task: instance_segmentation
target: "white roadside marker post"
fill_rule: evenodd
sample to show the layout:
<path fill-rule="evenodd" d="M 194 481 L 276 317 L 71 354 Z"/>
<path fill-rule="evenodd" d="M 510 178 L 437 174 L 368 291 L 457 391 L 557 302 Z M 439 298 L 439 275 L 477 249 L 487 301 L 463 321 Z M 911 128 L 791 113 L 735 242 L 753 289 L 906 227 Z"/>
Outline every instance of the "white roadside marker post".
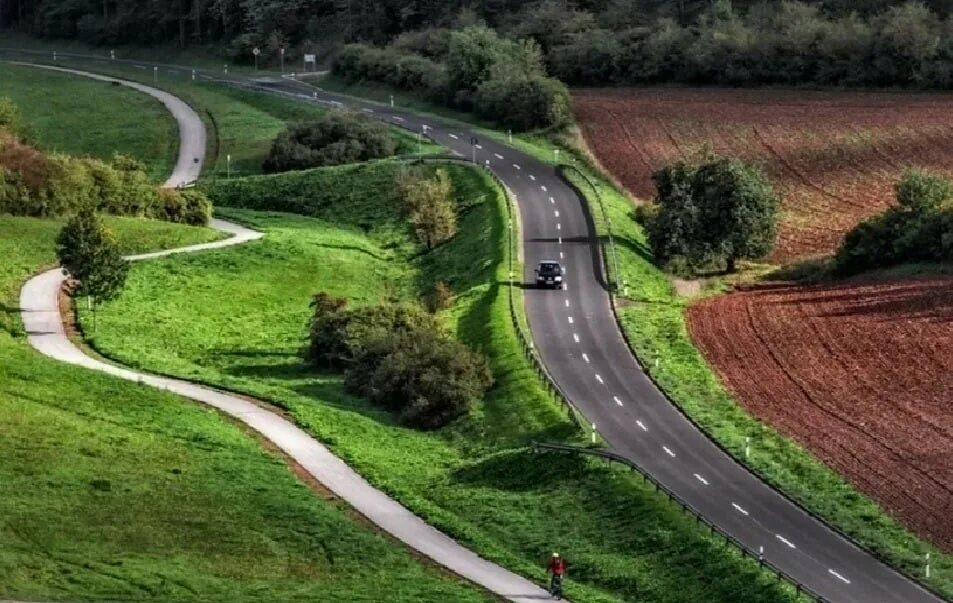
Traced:
<path fill-rule="evenodd" d="M 926 561 L 925 572 L 925 578 L 928 579 L 930 578 L 930 553 L 928 552 L 925 556 Z"/>
<path fill-rule="evenodd" d="M 158 76 L 158 66 L 154 66 L 153 68 L 154 78 L 154 84 L 157 84 Z"/>
<path fill-rule="evenodd" d="M 395 104 L 394 96 L 392 95 L 390 95 L 390 104 L 391 108 L 394 108 Z"/>
<path fill-rule="evenodd" d="M 195 81 L 196 79 L 196 71 L 197 70 L 193 69 L 191 71 L 191 77 L 192 81 Z"/>
<path fill-rule="evenodd" d="M 745 436 L 745 450 L 744 452 L 746 461 L 749 460 L 750 454 L 750 437 Z"/>
<path fill-rule="evenodd" d="M 592 422 L 591 427 L 591 441 L 593 445 L 596 444 L 596 424 Z"/>
<path fill-rule="evenodd" d="M 231 155 L 227 153 L 226 157 L 227 165 L 227 178 L 230 178 L 230 171 Z"/>

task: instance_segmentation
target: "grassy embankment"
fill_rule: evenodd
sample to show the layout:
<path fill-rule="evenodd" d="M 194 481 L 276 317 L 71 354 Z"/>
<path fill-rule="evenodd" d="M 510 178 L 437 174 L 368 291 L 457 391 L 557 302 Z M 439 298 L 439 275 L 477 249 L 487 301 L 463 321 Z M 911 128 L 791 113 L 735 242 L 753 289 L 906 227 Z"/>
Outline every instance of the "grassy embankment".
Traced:
<path fill-rule="evenodd" d="M 575 185 L 588 197 L 602 241 L 607 242 L 607 217 L 611 224 L 617 252 L 620 283 L 628 284 L 628 295 L 620 297 L 618 314 L 631 344 L 653 378 L 672 399 L 715 440 L 738 458 L 744 458 L 745 437 L 751 438 L 753 452 L 745 463 L 770 483 L 895 566 L 923 579 L 925 555 L 931 553 L 931 576 L 927 582 L 947 596 L 953 596 L 953 557 L 937 549 L 905 528 L 880 507 L 795 442 L 754 418 L 729 394 L 691 340 L 685 324 L 685 308 L 695 300 L 677 295 L 668 276 L 654 265 L 643 229 L 633 218 L 633 203 L 590 162 L 575 131 L 516 134 L 512 145 L 550 164 L 555 162 L 554 149 L 560 149 L 562 162 L 570 158 L 598 187 L 608 217 L 602 211 L 590 186 L 580 178 L 573 178 Z M 384 101 L 393 91 L 400 104 L 448 118 L 475 121 L 472 117 L 427 103 L 404 92 L 373 84 L 348 85 L 332 77 L 321 81 L 322 88 Z M 483 134 L 506 142 L 506 135 L 477 123 Z M 722 288 L 719 282 L 708 283 L 701 295 L 718 293 Z"/>
<path fill-rule="evenodd" d="M 150 177 L 155 181 L 163 181 L 171 170 L 177 150 L 178 138 L 175 121 L 161 103 L 151 97 L 129 89 L 87 79 L 39 69 L 0 63 L 0 98 L 7 97 L 13 101 L 30 127 L 39 147 L 49 153 L 57 152 L 73 155 L 86 155 L 109 161 L 116 152 L 138 159 L 147 165 Z"/>
<path fill-rule="evenodd" d="M 102 312 L 94 343 L 98 349 L 128 364 L 183 376 L 252 394 L 281 406 L 376 485 L 393 494 L 426 520 L 492 559 L 539 581 L 543 562 L 555 548 L 569 557 L 573 567 L 568 591 L 576 601 L 780 601 L 791 596 L 751 563 L 726 550 L 629 473 L 582 458 L 532 455 L 525 447 L 532 439 L 570 439 L 574 432 L 559 408 L 547 397 L 518 347 L 508 314 L 504 198 L 485 175 L 457 166 L 450 168 L 461 203 L 460 233 L 447 244 L 425 254 L 410 238 L 391 189 L 399 164 L 387 161 L 207 184 L 206 189 L 219 204 L 298 211 L 302 215 L 223 208 L 221 214 L 263 228 L 267 237 L 250 245 L 206 255 L 171 258 L 134 267 L 126 293 Z M 298 355 L 306 330 L 309 297 L 318 290 L 345 296 L 357 304 L 379 302 L 382 298 L 419 299 L 439 279 L 449 283 L 456 297 L 454 305 L 442 314 L 448 326 L 463 340 L 489 354 L 497 383 L 470 416 L 441 431 L 421 432 L 396 425 L 389 415 L 344 392 L 339 374 L 316 374 L 303 366 Z"/>

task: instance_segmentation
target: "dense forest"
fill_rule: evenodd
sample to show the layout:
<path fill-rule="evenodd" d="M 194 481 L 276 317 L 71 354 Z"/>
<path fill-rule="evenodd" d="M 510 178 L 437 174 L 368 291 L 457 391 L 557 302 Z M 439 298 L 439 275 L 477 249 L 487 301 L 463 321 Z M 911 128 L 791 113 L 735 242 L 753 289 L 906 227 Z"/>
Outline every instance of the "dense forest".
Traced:
<path fill-rule="evenodd" d="M 250 61 L 252 47 L 261 47 L 264 60 L 277 61 L 278 48 L 286 48 L 292 60 L 302 52 L 328 53 L 343 43 L 356 42 L 385 45 L 407 32 L 429 30 L 437 33 L 483 23 L 510 38 L 535 40 L 548 73 L 571 85 L 624 84 L 672 81 L 739 84 L 754 83 L 802 83 L 953 88 L 953 0 L 928 0 L 921 2 L 829 0 L 802 1 L 774 0 L 513 0 L 0 0 L 0 27 L 12 28 L 49 38 L 77 38 L 96 45 L 175 43 L 183 46 L 200 44 L 218 46 L 235 61 Z"/>

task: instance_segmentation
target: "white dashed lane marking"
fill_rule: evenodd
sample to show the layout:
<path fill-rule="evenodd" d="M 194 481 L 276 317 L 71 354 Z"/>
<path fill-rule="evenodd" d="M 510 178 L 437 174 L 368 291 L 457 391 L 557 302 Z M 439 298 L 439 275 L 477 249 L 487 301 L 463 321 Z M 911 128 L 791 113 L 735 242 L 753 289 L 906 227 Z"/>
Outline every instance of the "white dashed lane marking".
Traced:
<path fill-rule="evenodd" d="M 578 334 L 574 333 L 573 336 L 575 343 L 580 343 L 580 338 Z"/>
<path fill-rule="evenodd" d="M 568 319 L 569 324 L 573 324 L 574 320 L 572 316 L 569 316 Z"/>
<path fill-rule="evenodd" d="M 676 455 L 672 450 L 665 446 L 663 446 L 663 450 L 671 457 L 675 459 Z"/>
<path fill-rule="evenodd" d="M 561 235 L 559 238 L 558 236 L 558 244 L 560 244 L 560 246 L 563 242 Z"/>
<path fill-rule="evenodd" d="M 555 204 L 555 200 L 553 196 L 549 197 L 550 202 L 553 204 Z"/>
<path fill-rule="evenodd" d="M 560 252 L 560 259 L 564 259 L 564 252 Z"/>
<path fill-rule="evenodd" d="M 517 171 L 521 170 L 521 167 L 517 164 L 513 164 L 513 166 Z"/>
<path fill-rule="evenodd" d="M 557 230 L 561 230 L 561 224 L 559 223 L 557 223 Z"/>
<path fill-rule="evenodd" d="M 739 512 L 746 516 L 750 515 L 749 514 L 748 511 L 743 508 L 737 504 L 732 502 L 732 506 Z"/>
<path fill-rule="evenodd" d="M 590 363 L 590 360 L 587 354 L 583 352 L 582 357 L 583 359 L 587 364 Z"/>
<path fill-rule="evenodd" d="M 709 484 L 707 480 L 697 473 L 695 473 L 694 476 L 696 479 L 706 486 L 710 485 Z"/>
<path fill-rule="evenodd" d="M 604 382 L 601 376 L 602 375 L 596 374 L 595 377 L 597 381 L 601 384 L 604 384 Z"/>
<path fill-rule="evenodd" d="M 623 403 L 618 397 L 614 396 L 613 399 L 619 407 L 623 407 Z"/>
<path fill-rule="evenodd" d="M 503 160 L 504 158 L 503 156 L 497 153 L 495 153 L 494 156 L 500 160 Z"/>
<path fill-rule="evenodd" d="M 478 144 L 477 144 L 475 145 L 474 145 L 476 149 L 481 150 L 483 149 L 482 145 Z"/>
<path fill-rule="evenodd" d="M 784 537 L 779 534 L 775 534 L 776 538 L 787 546 L 792 549 L 796 549 L 796 546 L 790 541 Z"/>
<path fill-rule="evenodd" d="M 449 133 L 448 136 L 453 139 L 456 140 L 460 139 L 459 138 L 456 134 L 452 133 Z"/>
<path fill-rule="evenodd" d="M 570 307 L 570 302 L 567 298 L 567 300 L 565 300 L 565 305 L 567 308 Z"/>
<path fill-rule="evenodd" d="M 528 177 L 532 180 L 530 181 L 535 181 L 536 179 L 537 178 L 533 175 L 531 175 Z"/>
<path fill-rule="evenodd" d="M 636 423 L 642 430 L 647 432 L 647 428 L 641 420 L 637 420 Z"/>
<path fill-rule="evenodd" d="M 557 209 L 555 212 L 554 210 L 555 217 L 558 218 L 559 218 L 559 212 Z"/>
<path fill-rule="evenodd" d="M 838 579 L 846 584 L 850 584 L 850 580 L 846 578 L 836 571 L 832 569 L 828 569 L 829 573 Z"/>
<path fill-rule="evenodd" d="M 541 189 L 543 192 L 547 192 L 548 189 L 547 188 L 544 184 L 543 186 L 542 184 Z"/>
<path fill-rule="evenodd" d="M 404 118 L 397 116 L 392 116 L 392 119 L 399 122 L 403 122 L 405 121 Z"/>

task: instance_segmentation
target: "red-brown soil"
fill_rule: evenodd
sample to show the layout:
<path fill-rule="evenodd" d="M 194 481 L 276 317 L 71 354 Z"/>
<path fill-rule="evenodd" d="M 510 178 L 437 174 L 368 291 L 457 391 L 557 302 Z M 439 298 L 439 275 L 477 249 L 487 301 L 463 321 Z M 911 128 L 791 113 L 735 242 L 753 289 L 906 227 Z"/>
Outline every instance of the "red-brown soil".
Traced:
<path fill-rule="evenodd" d="M 637 197 L 650 198 L 654 193 L 652 172 L 680 158 L 697 158 L 705 151 L 762 163 L 783 199 L 777 249 L 772 259 L 782 262 L 801 257 L 831 253 L 839 245 L 844 233 L 862 219 L 881 211 L 893 201 L 893 185 L 905 168 L 914 165 L 953 171 L 953 95 L 875 92 L 827 92 L 780 90 L 676 89 L 583 89 L 574 92 L 575 111 L 586 140 L 601 163 Z"/>
<path fill-rule="evenodd" d="M 728 388 L 750 412 L 796 440 L 917 532 L 950 552 L 953 547 L 953 403 L 953 278 L 939 278 L 817 286 L 765 286 L 703 301 L 688 310 L 688 324 L 694 340 Z"/>

